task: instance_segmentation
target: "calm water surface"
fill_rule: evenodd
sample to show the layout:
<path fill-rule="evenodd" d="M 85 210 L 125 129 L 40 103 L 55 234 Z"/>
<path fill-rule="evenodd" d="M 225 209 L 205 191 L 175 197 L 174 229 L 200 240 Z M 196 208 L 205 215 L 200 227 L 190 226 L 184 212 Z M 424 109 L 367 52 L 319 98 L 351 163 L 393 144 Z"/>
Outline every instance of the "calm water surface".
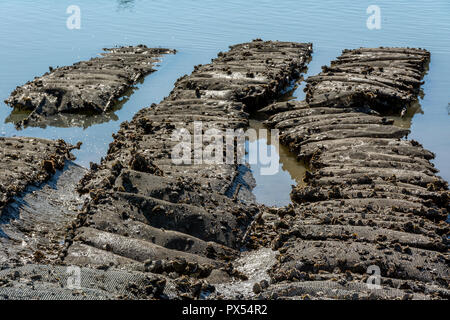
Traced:
<path fill-rule="evenodd" d="M 321 67 L 340 54 L 342 49 L 364 46 L 399 46 L 422 47 L 432 51 L 432 61 L 423 87 L 424 95 L 407 120 L 399 120 L 399 124 L 412 127 L 411 137 L 437 154 L 435 164 L 445 179 L 450 180 L 450 79 L 450 1 L 380 0 L 365 1 L 321 0 L 249 0 L 245 1 L 179 0 L 168 1 L 134 0 L 125 1 L 109 0 L 39 0 L 2 0 L 0 6 L 0 101 L 6 99 L 14 88 L 48 71 L 48 67 L 67 65 L 96 56 L 102 48 L 117 45 L 134 45 L 142 43 L 152 47 L 165 47 L 177 49 L 178 55 L 163 57 L 157 72 L 147 77 L 114 113 L 84 121 L 76 117 L 72 121 L 78 127 L 69 127 L 65 124 L 56 122 L 46 128 L 28 128 L 17 132 L 12 121 L 25 115 L 12 113 L 9 107 L 0 102 L 0 136 L 32 136 L 65 140 L 72 143 L 83 141 L 83 148 L 75 153 L 79 164 L 86 166 L 104 156 L 112 139 L 111 134 L 117 131 L 121 122 L 128 120 L 140 109 L 160 101 L 169 94 L 177 78 L 192 71 L 194 65 L 207 63 L 221 51 L 227 50 L 229 45 L 256 39 L 313 42 L 315 52 L 307 75 L 317 74 Z M 271 205 L 288 204 L 291 185 L 300 181 L 304 171 L 284 148 L 274 149 L 280 156 L 280 173 L 275 176 L 259 176 L 255 167 L 256 186 L 255 193 L 259 201 Z M 81 7 L 81 30 L 66 29 L 66 8 L 72 4 Z M 370 30 L 365 26 L 368 15 L 365 11 L 369 5 L 378 5 L 381 9 L 381 30 Z M 304 98 L 303 84 L 292 95 L 298 99 Z M 251 125 L 261 126 L 257 121 Z"/>

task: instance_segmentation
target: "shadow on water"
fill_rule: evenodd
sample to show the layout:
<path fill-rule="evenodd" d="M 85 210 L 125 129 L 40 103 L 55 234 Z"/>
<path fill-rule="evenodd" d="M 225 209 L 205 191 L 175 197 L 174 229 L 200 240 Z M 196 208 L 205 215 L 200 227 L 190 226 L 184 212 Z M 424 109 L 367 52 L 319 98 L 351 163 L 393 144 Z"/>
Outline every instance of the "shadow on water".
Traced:
<path fill-rule="evenodd" d="M 237 174 L 233 184 L 229 187 L 225 193 L 225 195 L 231 198 L 235 198 L 239 193 L 242 193 L 248 190 L 249 194 L 246 195 L 246 199 L 252 201 L 257 200 L 251 194 L 253 189 L 256 185 L 253 177 L 253 173 L 251 169 L 246 165 L 238 165 L 238 169 L 237 167 L 238 174 Z"/>

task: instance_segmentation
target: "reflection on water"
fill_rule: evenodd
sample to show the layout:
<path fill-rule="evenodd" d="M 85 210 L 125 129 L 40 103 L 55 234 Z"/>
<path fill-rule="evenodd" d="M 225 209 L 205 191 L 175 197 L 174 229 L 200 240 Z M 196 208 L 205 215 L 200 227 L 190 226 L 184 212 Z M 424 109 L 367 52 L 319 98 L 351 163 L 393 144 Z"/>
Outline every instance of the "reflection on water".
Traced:
<path fill-rule="evenodd" d="M 247 147 L 249 150 L 252 146 L 256 147 L 259 143 L 263 143 L 267 144 L 270 155 L 275 154 L 278 159 L 279 163 L 278 173 L 274 175 L 260 175 L 261 164 L 250 165 L 256 182 L 256 187 L 253 192 L 257 200 L 267 205 L 276 206 L 283 206 L 291 203 L 290 194 L 292 185 L 304 185 L 303 179 L 307 168 L 303 163 L 298 161 L 295 155 L 289 151 L 287 147 L 279 144 L 272 145 L 272 140 L 271 131 L 263 124 L 263 120 L 250 119 L 249 128 L 256 130 L 257 134 L 257 140 L 249 139 L 249 144 Z M 267 138 L 260 138 L 259 133 L 259 129 L 268 129 Z"/>
<path fill-rule="evenodd" d="M 101 113 L 84 112 L 72 113 L 61 113 L 50 116 L 47 116 L 40 121 L 38 120 L 29 122 L 25 127 L 35 127 L 43 129 L 48 127 L 65 128 L 79 127 L 85 129 L 86 129 L 92 126 L 113 121 L 118 121 L 119 117 L 115 113 L 120 110 L 129 100 L 131 96 L 138 88 L 136 87 L 131 87 L 124 94 L 107 112 Z M 10 115 L 5 119 L 5 123 L 11 123 L 15 125 L 26 118 L 30 115 L 30 111 L 19 108 L 14 108 Z M 137 82 L 142 85 L 145 79 L 142 79 Z M 21 130 L 21 128 L 17 128 L 17 130 Z"/>
<path fill-rule="evenodd" d="M 390 115 L 387 117 L 394 120 L 394 125 L 407 129 L 411 129 L 413 119 L 415 115 L 420 114 L 424 114 L 419 101 L 415 101 L 410 107 L 408 107 L 404 115 L 403 116 L 399 115 Z"/>
<path fill-rule="evenodd" d="M 297 184 L 304 184 L 303 179 L 307 170 L 305 164 L 298 160 L 295 154 L 289 151 L 287 147 L 281 144 L 272 145 L 271 132 L 268 128 L 264 125 L 262 120 L 258 120 L 252 119 L 250 122 L 250 128 L 257 130 L 258 134 L 260 129 L 264 129 L 268 130 L 267 141 L 265 138 L 267 145 L 272 146 L 271 150 L 275 151 L 279 157 L 280 161 L 280 167 L 283 171 L 288 172 L 293 182 Z M 258 137 L 259 140 L 259 134 Z"/>
<path fill-rule="evenodd" d="M 280 163 L 278 175 L 260 175 L 261 164 L 250 165 L 256 181 L 256 187 L 253 192 L 258 202 L 273 206 L 284 206 L 291 203 L 290 194 L 292 185 L 307 185 L 304 181 L 305 173 L 309 170 L 307 164 L 301 160 L 298 160 L 296 154 L 290 151 L 286 146 L 279 144 L 272 144 L 271 131 L 264 125 L 264 121 L 267 117 L 261 113 L 252 113 L 249 128 L 256 130 L 258 135 L 256 140 L 251 138 L 247 147 L 247 152 L 252 144 L 255 148 L 260 143 L 268 144 L 271 154 L 275 153 Z M 411 128 L 413 117 L 418 113 L 423 114 L 419 101 L 416 101 L 409 107 L 403 115 L 388 115 L 387 117 L 394 120 L 394 125 L 407 129 Z M 259 134 L 259 129 L 267 129 L 267 140 L 265 137 L 261 138 Z M 279 100 L 287 100 L 294 99 L 291 92 Z"/>

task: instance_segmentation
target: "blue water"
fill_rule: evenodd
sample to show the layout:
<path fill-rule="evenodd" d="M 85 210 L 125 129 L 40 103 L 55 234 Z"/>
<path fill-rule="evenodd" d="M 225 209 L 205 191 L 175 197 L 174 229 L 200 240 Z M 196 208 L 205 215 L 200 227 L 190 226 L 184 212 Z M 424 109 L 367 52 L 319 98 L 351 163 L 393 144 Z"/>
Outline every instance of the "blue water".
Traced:
<path fill-rule="evenodd" d="M 177 78 L 192 71 L 194 65 L 208 62 L 231 44 L 249 41 L 255 38 L 305 42 L 313 42 L 315 52 L 307 74 L 318 74 L 321 66 L 338 56 L 342 49 L 364 46 L 406 46 L 427 48 L 432 54 L 432 60 L 423 90 L 425 95 L 420 102 L 422 112 L 415 115 L 412 122 L 410 138 L 417 140 L 437 155 L 434 162 L 444 178 L 450 181 L 450 92 L 450 40 L 450 0 L 423 1 L 405 0 L 348 1 L 338 0 L 249 0 L 245 1 L 179 0 L 174 1 L 60 0 L 2 0 L 0 6 L 0 101 L 6 99 L 14 88 L 48 71 L 48 67 L 67 65 L 96 56 L 102 48 L 117 45 L 133 45 L 142 43 L 152 47 L 165 47 L 177 49 L 178 55 L 164 57 L 158 72 L 147 77 L 121 109 L 88 127 L 63 128 L 57 127 L 33 128 L 17 131 L 8 120 L 11 109 L 0 102 L 0 136 L 20 135 L 62 139 L 74 143 L 82 140 L 83 148 L 75 153 L 79 164 L 86 166 L 104 156 L 112 139 L 111 134 L 117 131 L 121 122 L 130 119 L 141 108 L 160 101 L 169 94 Z M 293 170 L 288 169 L 281 155 L 281 172 L 275 177 L 257 177 L 257 199 L 263 203 L 282 205 L 289 201 L 285 196 L 298 178 Z M 66 8 L 71 5 L 78 5 L 81 10 L 81 30 L 69 30 L 66 26 Z M 369 5 L 378 5 L 381 10 L 381 30 L 369 30 L 366 26 L 367 15 L 366 10 Z M 302 85 L 293 93 L 298 99 L 303 98 Z"/>

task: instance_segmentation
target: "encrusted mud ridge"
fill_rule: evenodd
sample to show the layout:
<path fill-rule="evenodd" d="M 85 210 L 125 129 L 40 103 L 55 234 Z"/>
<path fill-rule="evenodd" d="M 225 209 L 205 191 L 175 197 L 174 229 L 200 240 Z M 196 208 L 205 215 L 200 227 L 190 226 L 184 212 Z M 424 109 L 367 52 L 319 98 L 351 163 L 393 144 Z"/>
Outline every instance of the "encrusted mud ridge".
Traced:
<path fill-rule="evenodd" d="M 26 119 L 16 123 L 18 127 L 29 125 L 33 126 L 46 125 L 46 118 L 58 115 L 62 115 L 70 113 L 80 113 L 97 114 L 107 112 L 118 103 L 118 99 L 122 97 L 130 87 L 134 85 L 145 76 L 155 71 L 154 65 L 163 54 L 174 53 L 172 50 L 159 48 L 147 48 L 145 45 L 122 47 L 106 49 L 102 56 L 94 58 L 88 61 L 81 61 L 71 66 L 67 66 L 54 69 L 51 66 L 49 72 L 15 89 L 5 102 L 13 107 L 32 111 Z"/>
<path fill-rule="evenodd" d="M 341 56 L 331 62 L 331 66 L 323 66 L 320 74 L 307 78 L 308 85 L 305 90 L 307 94 L 306 101 L 311 107 L 333 107 L 354 106 L 359 107 L 368 106 L 373 109 L 391 112 L 404 109 L 416 99 L 420 91 L 422 74 L 430 59 L 430 53 L 424 49 L 401 48 L 363 48 L 352 50 L 344 50 Z"/>
<path fill-rule="evenodd" d="M 342 56 L 322 73 L 308 79 L 306 101 L 273 104 L 267 109 L 275 114 L 267 121 L 268 126 L 280 129 L 280 139 L 301 159 L 306 161 L 311 169 L 305 177 L 306 186 L 294 188 L 291 195 L 294 205 L 272 210 L 271 214 L 266 214 L 253 229 L 250 237 L 252 246 L 267 245 L 278 251 L 277 262 L 270 270 L 271 285 L 260 294 L 265 298 L 275 297 L 284 299 L 305 298 L 385 299 L 390 298 L 418 299 L 449 298 L 449 284 L 448 227 L 449 194 L 447 182 L 436 175 L 437 171 L 430 161 L 435 156 L 415 141 L 402 139 L 409 132 L 393 125 L 393 121 L 379 115 L 374 109 L 396 108 L 414 100 L 430 54 L 424 50 L 391 48 L 345 50 Z M 369 273 L 380 270 L 380 288 L 369 287 L 366 283 L 377 284 Z"/>
<path fill-rule="evenodd" d="M 107 156 L 99 165 L 92 165 L 90 172 L 79 182 L 78 189 L 81 194 L 89 194 L 90 198 L 77 218 L 68 228 L 64 245 L 56 264 L 103 270 L 121 270 L 138 273 L 142 277 L 158 278 L 159 287 L 154 283 L 148 286 L 150 294 L 146 295 L 145 286 L 136 285 L 136 291 L 146 297 L 165 298 L 201 298 L 214 292 L 212 284 L 245 277 L 230 264 L 239 254 L 243 239 L 249 225 L 261 209 L 252 203 L 251 182 L 246 180 L 242 166 L 238 164 L 209 164 L 175 165 L 171 158 L 171 151 L 176 142 L 172 141 L 172 133 L 179 127 L 193 132 L 194 121 L 202 121 L 204 128 L 211 127 L 222 130 L 248 127 L 248 109 L 263 107 L 272 102 L 289 86 L 300 77 L 312 51 L 312 45 L 286 42 L 265 42 L 258 40 L 253 42 L 234 46 L 207 65 L 197 66 L 192 74 L 179 79 L 170 95 L 161 103 L 142 110 L 136 114 L 132 121 L 123 123 L 110 146 Z M 45 295 L 45 285 L 33 293 L 39 296 Z M 15 287 L 15 283 L 10 281 L 10 286 Z"/>
<path fill-rule="evenodd" d="M 70 151 L 80 146 L 75 147 L 68 144 L 61 140 L 56 141 L 36 138 L 20 137 L 7 138 L 0 136 L 0 213 L 11 200 L 15 196 L 24 191 L 26 187 L 32 184 L 37 185 L 48 180 L 59 169 L 63 169 L 66 159 L 75 159 L 70 153 Z"/>
<path fill-rule="evenodd" d="M 83 197 L 74 192 L 76 184 L 87 170 L 67 160 L 65 166 L 56 172 L 47 182 L 37 185 L 29 185 L 21 195 L 15 196 L 11 202 L 2 211 L 0 219 L 0 268 L 19 266 L 31 263 L 52 263 L 57 260 L 58 255 L 64 244 L 67 225 L 71 223 L 76 217 L 83 204 Z"/>
<path fill-rule="evenodd" d="M 64 240 L 66 224 L 72 221 L 76 216 L 76 209 L 70 210 L 70 206 L 75 200 L 70 198 L 71 190 L 75 187 L 75 183 L 60 191 L 57 184 L 73 176 L 75 181 L 79 181 L 83 173 L 75 177 L 73 172 L 80 173 L 79 169 L 67 171 L 68 168 L 78 168 L 69 160 L 74 158 L 70 152 L 74 147 L 60 140 L 56 141 L 42 139 L 21 137 L 19 138 L 0 138 L 0 268 L 10 267 L 33 262 L 41 262 L 50 258 L 56 259 L 61 248 L 59 242 Z M 52 206 L 55 210 L 49 210 Z"/>
<path fill-rule="evenodd" d="M 448 187 L 430 161 L 435 156 L 415 141 L 404 139 L 410 131 L 395 126 L 385 113 L 401 113 L 417 98 L 430 55 L 423 49 L 385 48 L 347 50 L 319 75 L 308 79 L 306 100 L 273 103 L 303 72 L 312 52 L 312 44 L 255 41 L 234 46 L 207 65 L 196 66 L 192 74 L 179 79 L 170 95 L 162 101 L 138 112 L 130 122 L 124 122 L 101 163 L 93 165 L 76 186 L 81 198 L 68 199 L 73 206 L 88 197 L 80 211 L 65 210 L 54 231 L 47 231 L 37 218 L 37 225 L 50 234 L 50 246 L 39 240 L 27 250 L 11 250 L 3 256 L 0 274 L 0 299 L 142 299 L 256 298 L 277 299 L 449 299 L 448 215 L 449 205 Z M 283 208 L 269 208 L 254 203 L 249 169 L 239 164 L 203 164 L 176 165 L 171 157 L 172 148 L 179 142 L 172 140 L 175 129 L 184 129 L 193 134 L 195 121 L 202 121 L 203 130 L 214 128 L 220 130 L 246 128 L 249 122 L 249 112 L 256 110 L 272 114 L 266 125 L 280 130 L 280 139 L 312 170 L 305 176 L 306 186 L 293 188 L 291 196 L 293 204 Z M 79 288 L 68 288 L 68 266 L 81 274 Z M 4 230 L 17 234 L 30 225 L 20 223 Z M 84 172 L 72 167 L 66 179 L 72 182 Z M 369 270 L 380 273 L 380 288 L 370 277 Z M 35 248 L 42 248 L 36 256 L 29 257 Z M 22 199 L 35 207 L 31 197 Z M 64 241 L 54 243 L 63 233 Z M 34 263 L 23 265 L 28 259 Z"/>

